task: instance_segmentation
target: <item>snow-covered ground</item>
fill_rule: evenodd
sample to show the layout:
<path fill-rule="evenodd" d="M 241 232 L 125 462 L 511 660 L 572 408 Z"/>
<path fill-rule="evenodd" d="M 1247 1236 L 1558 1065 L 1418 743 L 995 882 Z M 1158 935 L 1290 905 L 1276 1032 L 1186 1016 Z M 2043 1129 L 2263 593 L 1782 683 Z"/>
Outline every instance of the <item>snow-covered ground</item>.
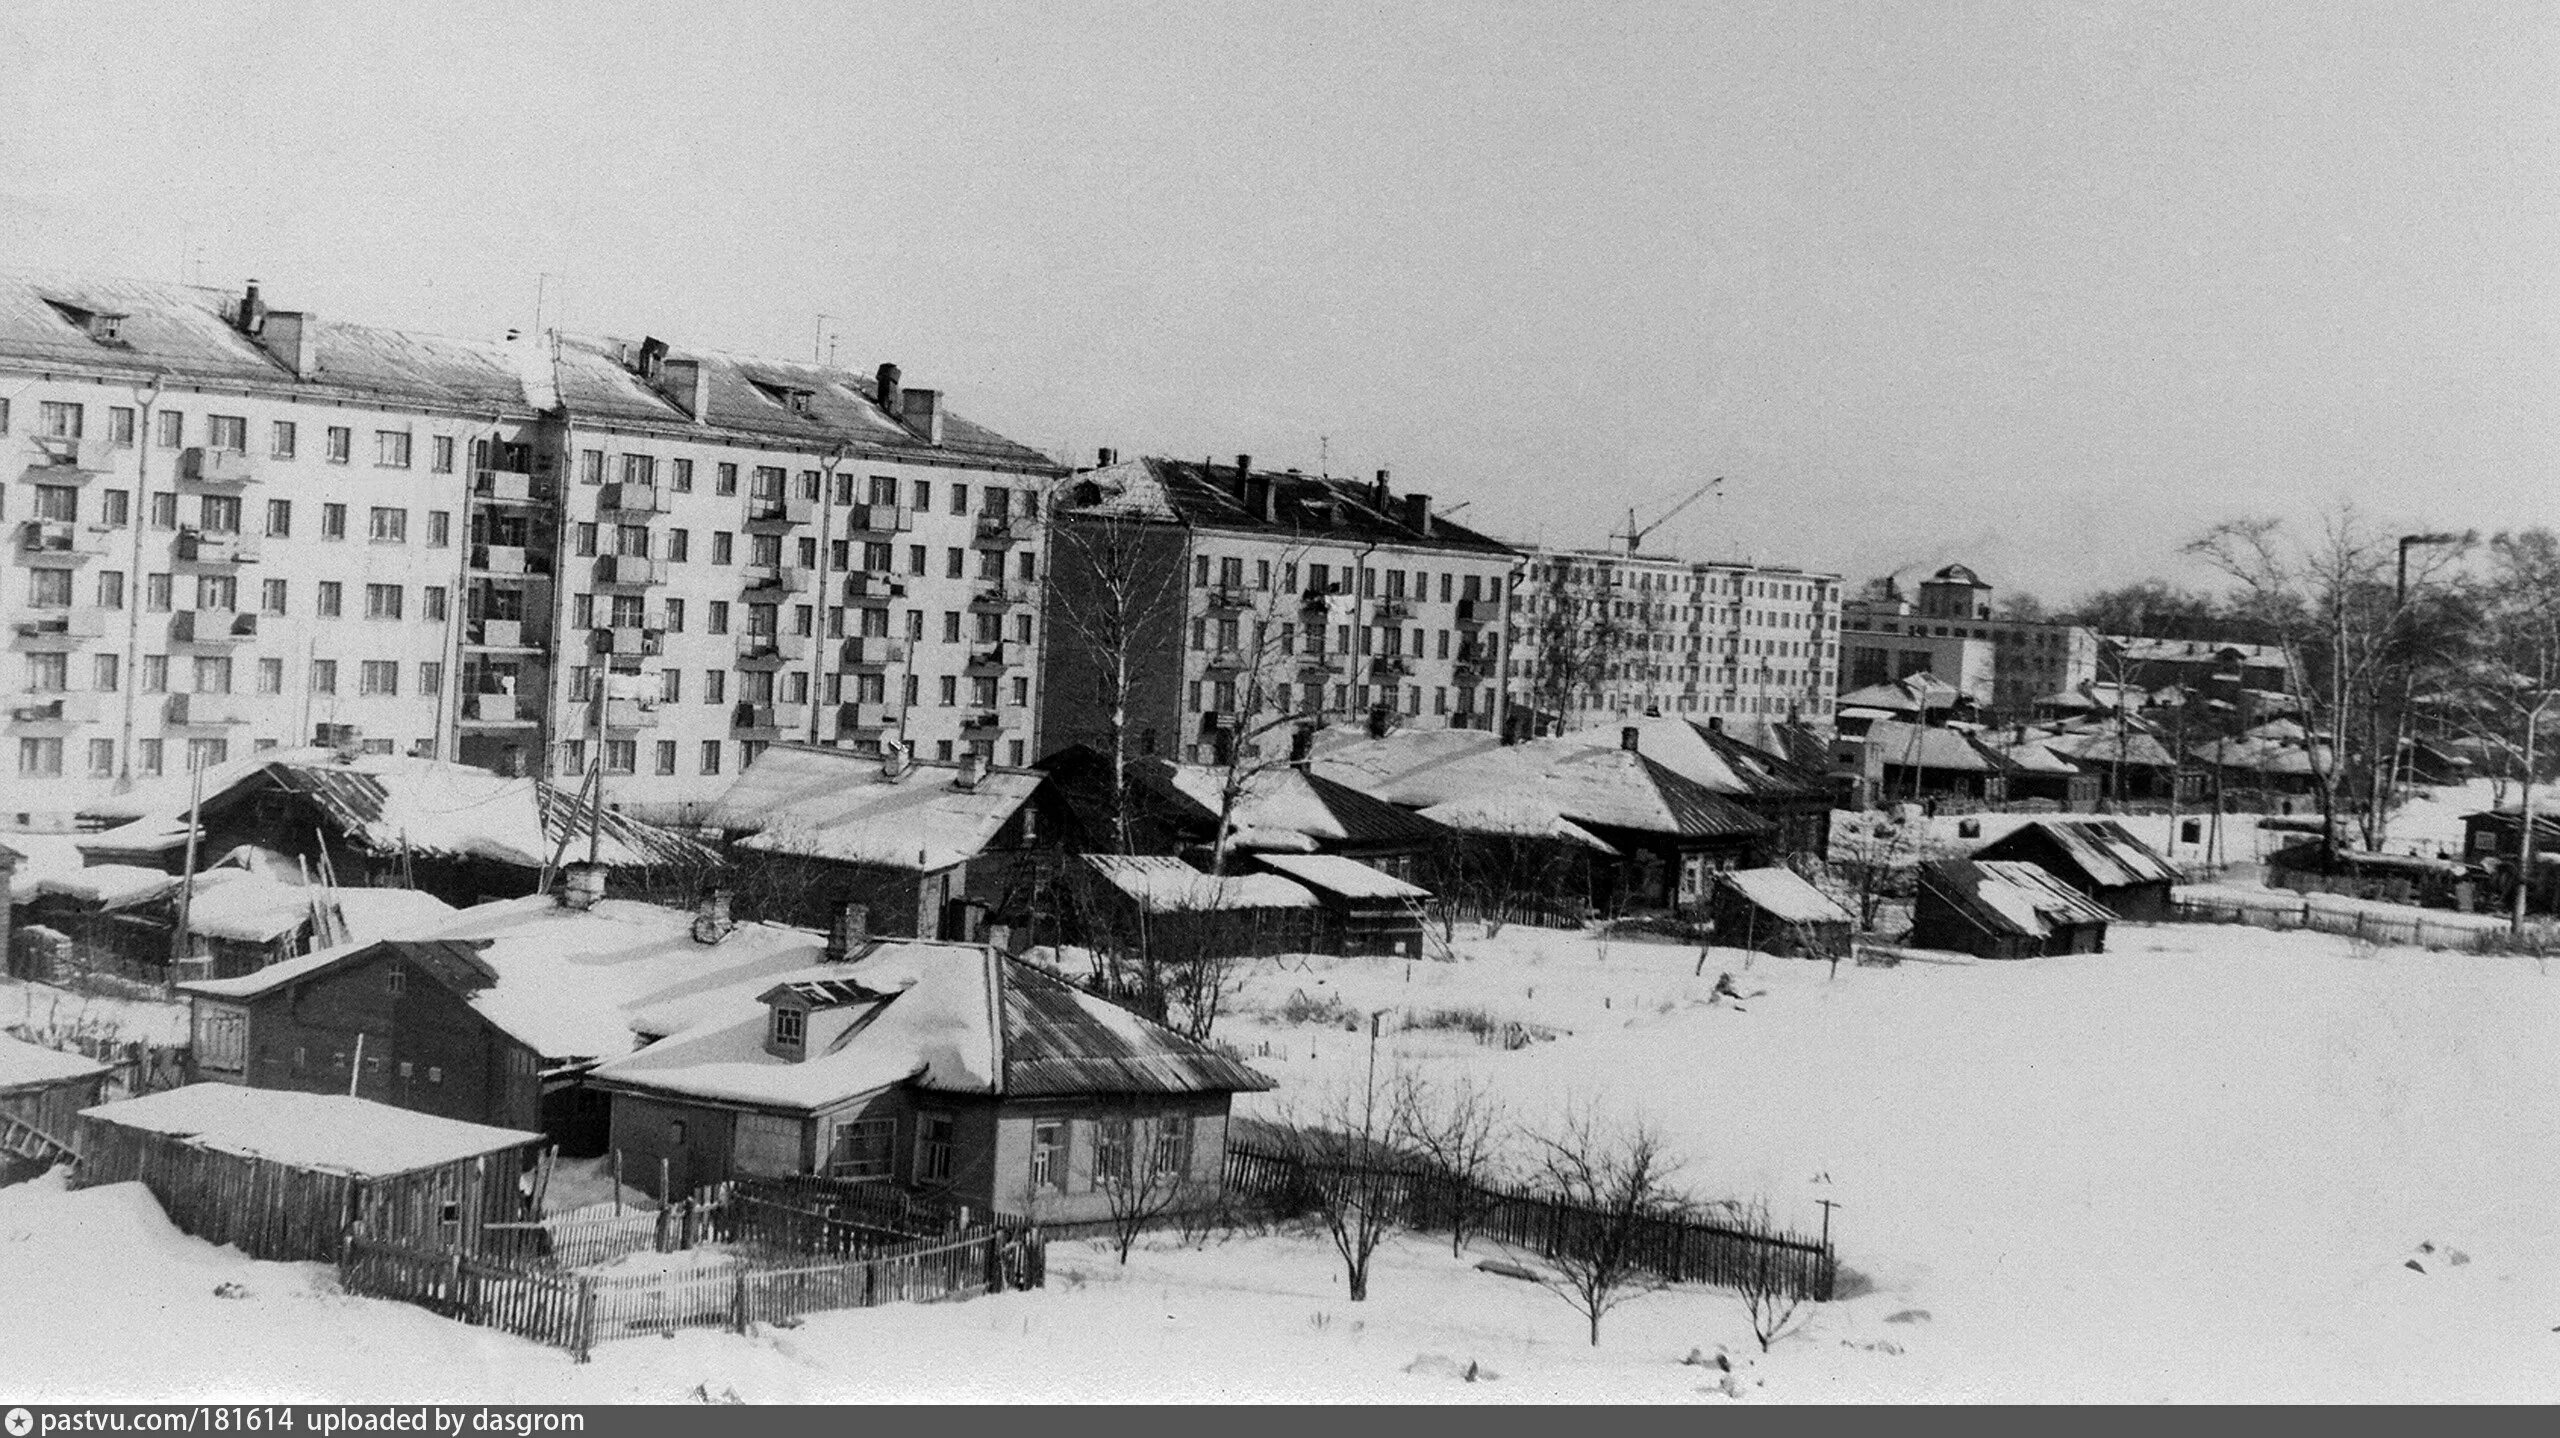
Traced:
<path fill-rule="evenodd" d="M 1534 1124 L 1577 1102 L 1661 1125 L 1702 1197 L 1766 1198 L 1780 1220 L 1810 1229 L 1833 1198 L 1841 1256 L 1866 1290 L 1815 1311 L 1806 1330 L 1759 1356 L 1736 1298 L 1703 1288 L 1645 1298 L 1609 1317 L 1596 1351 L 1561 1300 L 1449 1257 L 1444 1236 L 1399 1237 L 1383 1252 L 1368 1303 L 1347 1303 L 1329 1244 L 1309 1236 L 1237 1236 L 1194 1250 L 1167 1233 L 1120 1267 L 1090 1242 L 1054 1244 L 1048 1289 L 957 1304 L 816 1315 L 792 1330 L 607 1343 L 592 1364 L 396 1304 L 340 1297 L 325 1268 L 254 1263 L 173 1234 L 137 1188 L 64 1193 L 51 1181 L 0 1192 L 0 1292 L 59 1297 L 0 1306 L 0 1346 L 18 1390 L 47 1398 L 256 1397 L 565 1401 L 735 1395 L 752 1401 L 881 1397 L 1727 1400 L 1723 1371 L 1681 1360 L 1731 1352 L 1744 1400 L 2554 1400 L 2560 1392 L 2560 1145 L 2560 980 L 2528 960 L 2359 949 L 2340 937 L 2217 926 L 2117 927 L 2107 954 L 2006 964 L 1960 961 L 1842 969 L 1714 950 L 1618 942 L 1516 926 L 1489 940 L 1468 928 L 1455 963 L 1291 958 L 1253 973 L 1221 1033 L 1284 1085 L 1243 1105 L 1265 1115 L 1363 1076 L 1370 1013 L 1382 1010 L 1379 1071 L 1476 1072 Z M 1463 1026 L 1400 1027 L 1440 1012 L 1538 1025 L 1555 1035 L 1514 1051 L 1478 1042 Z M 1747 1001 L 1711 1006 L 1710 989 L 1728 969 Z M 101 1363 L 112 1352 L 152 1353 L 151 1364 Z"/>

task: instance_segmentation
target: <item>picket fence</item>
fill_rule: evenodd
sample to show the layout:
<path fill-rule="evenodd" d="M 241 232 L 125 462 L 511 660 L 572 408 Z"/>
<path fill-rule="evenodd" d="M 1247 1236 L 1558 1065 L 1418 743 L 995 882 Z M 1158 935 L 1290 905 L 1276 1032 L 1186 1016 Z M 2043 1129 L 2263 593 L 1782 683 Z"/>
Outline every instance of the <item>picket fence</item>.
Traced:
<path fill-rule="evenodd" d="M 2360 907 L 2318 904 L 2310 901 L 2262 903 L 2230 898 L 2179 896 L 2173 903 L 2174 918 L 2187 922 L 2240 924 L 2275 930 L 2305 930 L 2353 937 L 2380 943 L 2465 952 L 2488 952 L 2503 947 L 2508 938 L 2505 927 L 2475 922 L 2470 924 L 2384 914 Z"/>
<path fill-rule="evenodd" d="M 1349 1181 L 1377 1184 L 1405 1227 L 1444 1232 L 1462 1222 L 1466 1230 L 1506 1247 L 1543 1256 L 1590 1253 L 1609 1239 L 1621 1216 L 1520 1187 L 1470 1184 L 1426 1167 L 1375 1167 L 1309 1162 L 1297 1156 L 1229 1141 L 1225 1179 L 1230 1193 L 1260 1198 L 1283 1210 L 1305 1211 L 1322 1186 Z M 1837 1282 L 1837 1257 L 1830 1243 L 1760 1226 L 1734 1214 L 1709 1219 L 1690 1214 L 1637 1215 L 1622 1237 L 1634 1264 L 1671 1282 L 1695 1282 L 1736 1289 L 1758 1288 L 1819 1302 L 1831 1299 Z"/>
<path fill-rule="evenodd" d="M 699 1249 L 665 1268 L 630 1273 L 590 1272 L 524 1267 L 453 1253 L 411 1248 L 351 1235 L 340 1260 L 340 1285 L 348 1293 L 408 1302 L 475 1326 L 490 1327 L 568 1350 L 583 1363 L 597 1342 L 688 1328 L 726 1328 L 743 1333 L 751 1323 L 790 1323 L 811 1312 L 897 1303 L 957 1300 L 999 1290 L 1039 1288 L 1045 1284 L 1045 1240 L 1035 1231 L 984 1231 L 958 1239 L 936 1238 L 883 1248 L 857 1260 L 775 1267 L 742 1255 Z"/>

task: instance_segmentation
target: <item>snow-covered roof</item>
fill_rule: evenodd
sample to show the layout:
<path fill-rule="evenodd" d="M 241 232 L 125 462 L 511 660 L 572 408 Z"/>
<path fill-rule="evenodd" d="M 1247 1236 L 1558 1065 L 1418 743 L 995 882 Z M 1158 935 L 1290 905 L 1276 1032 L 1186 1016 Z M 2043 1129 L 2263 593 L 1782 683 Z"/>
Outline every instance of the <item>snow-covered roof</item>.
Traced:
<path fill-rule="evenodd" d="M 103 908 L 125 908 L 155 900 L 177 889 L 178 878 L 157 869 L 125 864 L 101 864 L 68 871 L 50 870 L 41 875 L 35 886 L 37 896 L 56 896 Z"/>
<path fill-rule="evenodd" d="M 1244 772 L 1231 817 L 1230 850 L 1312 853 L 1331 846 L 1366 845 L 1384 847 L 1427 848 L 1447 837 L 1440 827 L 1351 785 L 1292 765 Z M 1218 766 L 1142 761 L 1132 769 L 1141 781 L 1159 787 L 1194 813 L 1194 823 L 1213 832 L 1230 774 Z"/>
<path fill-rule="evenodd" d="M 1916 725 L 1894 720 L 1877 720 L 1859 741 L 1885 765 L 1963 772 L 1989 772 L 1998 768 L 1998 763 L 1962 733 L 1943 728 Z"/>
<path fill-rule="evenodd" d="M 1782 867 L 1724 871 L 1715 876 L 1717 881 L 1737 891 L 1754 906 L 1787 923 L 1848 923 L 1852 919 L 1846 910 L 1799 875 Z"/>
<path fill-rule="evenodd" d="M 1397 878 L 1363 862 L 1345 856 L 1272 853 L 1261 856 L 1261 862 L 1300 883 L 1349 898 L 1376 898 L 1419 901 L 1431 898 L 1430 891 Z"/>
<path fill-rule="evenodd" d="M 188 927 L 192 933 L 241 942 L 270 942 L 296 932 L 310 918 L 315 895 L 334 903 L 352 938 L 364 940 L 415 937 L 431 933 L 450 920 L 456 909 L 431 894 L 412 889 L 308 887 L 265 871 L 221 866 L 198 875 L 188 906 Z"/>
<path fill-rule="evenodd" d="M 1421 783 L 1430 771 L 1459 762 L 1499 746 L 1498 735 L 1478 729 L 1406 729 L 1372 739 L 1361 726 L 1331 726 L 1317 732 L 1311 768 L 1319 775 L 1384 798 L 1391 786 L 1408 779 Z"/>
<path fill-rule="evenodd" d="M 1539 832 L 1547 826 L 1534 818 L 1537 813 L 1568 819 L 1585 828 L 1606 827 L 1698 838 L 1763 832 L 1768 824 L 1734 802 L 1641 753 L 1610 744 L 1597 747 L 1584 738 L 1566 736 L 1486 749 L 1454 762 L 1410 774 L 1384 788 L 1379 797 L 1421 809 L 1424 817 L 1458 828 L 1509 833 Z"/>
<path fill-rule="evenodd" d="M 912 1080 L 927 1090 L 958 1093 L 1191 1092 L 1266 1088 L 1269 1082 L 1240 1063 L 978 946 L 915 940 L 877 942 L 858 959 L 796 970 L 706 996 L 687 1023 L 663 1025 L 668 1037 L 596 1068 L 592 1079 L 606 1087 L 800 1111 L 824 1107 Z M 795 982 L 848 982 L 884 997 L 843 1007 L 837 1023 L 807 1030 L 813 1052 L 797 1059 L 767 1051 L 770 1010 L 758 995 Z"/>
<path fill-rule="evenodd" d="M 2050 936 L 2056 927 L 2113 921 L 2113 912 L 2066 885 L 2035 863 L 2012 860 L 1958 860 L 1941 860 L 1924 866 L 1921 883 L 2009 932 L 2040 938 Z"/>
<path fill-rule="evenodd" d="M 390 1176 L 545 1142 L 543 1135 L 453 1120 L 345 1095 L 256 1088 L 226 1083 L 199 1083 L 82 1110 L 84 1118 L 181 1138 L 217 1151 L 268 1159 L 289 1166 L 368 1178 Z"/>
<path fill-rule="evenodd" d="M 892 776 L 881 759 L 832 748 L 778 743 L 762 752 L 715 805 L 707 825 L 747 835 L 740 848 L 926 872 L 952 867 L 980 853 L 1031 798 L 1046 776 L 1030 770 L 986 768 L 972 787 L 960 788 L 958 763 L 911 761 Z"/>
<path fill-rule="evenodd" d="M 1978 852 L 1978 856 L 1997 858 L 2028 853 L 2034 834 L 2048 838 L 2094 884 L 2103 888 L 2182 880 L 2183 874 L 2165 858 L 2112 818 L 2041 817 L 2028 820 Z"/>
<path fill-rule="evenodd" d="M 1229 874 L 1212 876 L 1173 857 L 1087 854 L 1083 861 L 1108 884 L 1152 913 L 1201 912 L 1242 909 L 1315 907 L 1318 901 L 1307 889 L 1288 879 L 1271 874 Z"/>
<path fill-rule="evenodd" d="M 85 858 L 72 837 L 60 834 L 10 833 L 4 843 L 19 856 L 9 879 L 9 893 L 12 900 L 23 903 L 39 895 L 45 878 L 76 872 L 85 866 Z"/>
<path fill-rule="evenodd" d="M 76 1053 L 61 1051 L 23 1041 L 0 1033 L 0 1093 L 22 1088 L 39 1087 L 91 1077 L 106 1072 L 108 1066 Z"/>

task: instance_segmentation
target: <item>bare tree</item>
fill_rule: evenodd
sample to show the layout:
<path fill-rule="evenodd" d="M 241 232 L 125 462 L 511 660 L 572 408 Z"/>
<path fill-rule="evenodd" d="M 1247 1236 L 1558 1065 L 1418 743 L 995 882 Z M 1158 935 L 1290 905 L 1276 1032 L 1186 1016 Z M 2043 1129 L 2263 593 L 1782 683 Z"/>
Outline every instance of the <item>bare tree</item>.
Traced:
<path fill-rule="evenodd" d="M 1586 571 L 1572 561 L 1560 559 L 1548 563 L 1554 577 L 1542 583 L 1527 619 L 1527 691 L 1532 708 L 1554 714 L 1559 730 L 1571 727 L 1568 717 L 1578 696 L 1601 694 L 1609 668 L 1625 636 L 1624 628 L 1598 586 L 1578 577 Z"/>
<path fill-rule="evenodd" d="M 1465 1075 L 1445 1089 L 1436 1088 L 1410 1070 L 1399 1070 L 1395 1107 L 1400 1139 L 1425 1162 L 1446 1191 L 1453 1258 L 1461 1255 L 1467 1237 L 1496 1201 L 1490 1190 L 1499 1176 L 1511 1128 L 1510 1114 L 1496 1093 Z"/>
<path fill-rule="evenodd" d="M 1138 1237 L 1167 1217 L 1206 1197 L 1190 1177 L 1192 1127 L 1186 1115 L 1143 1114 L 1136 1105 L 1124 1101 L 1106 1104 L 1104 1114 L 1096 1125 L 1095 1180 L 1107 1194 L 1111 1238 L 1120 1263 L 1125 1266 Z"/>
<path fill-rule="evenodd" d="M 1763 1354 L 1777 1339 L 1801 1330 L 1807 1299 L 1797 1271 L 1781 1249 L 1769 1244 L 1754 1244 L 1733 1281 L 1743 1301 L 1750 1326 Z M 1737 1209 L 1744 1226 L 1755 1232 L 1775 1232 L 1765 1199 Z"/>
<path fill-rule="evenodd" d="M 1820 866 L 1818 884 L 1856 915 L 1860 932 L 1873 933 L 1886 901 L 1910 896 L 1919 867 L 1946 854 L 1948 847 L 1925 818 L 1904 819 L 1878 813 L 1851 817 L 1834 827 L 1829 859 Z"/>
<path fill-rule="evenodd" d="M 1311 1112 L 1286 1114 L 1280 1129 L 1282 1148 L 1297 1164 L 1306 1184 L 1301 1199 L 1325 1227 L 1343 1264 L 1350 1300 L 1366 1301 L 1374 1251 L 1404 1215 L 1411 1178 L 1393 1143 L 1405 1126 L 1394 1090 L 1381 1088 L 1373 1069 L 1361 1090 L 1338 1089 L 1319 1100 Z"/>
<path fill-rule="evenodd" d="M 2511 926 L 2520 937 L 2531 895 L 2534 866 L 2536 768 L 2541 762 L 2537 736 L 2560 700 L 2560 538 L 2545 528 L 2495 535 L 2490 546 L 2490 573 L 2473 655 L 2461 696 L 2509 751 L 2518 755 L 2519 797 L 2517 868 L 2511 900 Z"/>
<path fill-rule="evenodd" d="M 1178 650 L 1183 587 L 1182 540 L 1178 527 L 1156 517 L 1119 483 L 1105 484 L 1102 471 L 1073 490 L 1053 515 L 1048 610 L 1049 642 L 1063 662 L 1056 671 L 1095 685 L 1090 708 L 1077 710 L 1089 719 L 1074 732 L 1051 734 L 1051 742 L 1090 742 L 1102 752 L 1108 765 L 1112 851 L 1131 853 L 1133 706 L 1150 669 Z"/>
<path fill-rule="evenodd" d="M 1223 597 L 1227 608 L 1200 621 L 1210 660 L 1206 711 L 1219 724 L 1208 739 L 1215 819 L 1210 855 L 1212 873 L 1223 875 L 1240 808 L 1264 786 L 1263 777 L 1289 767 L 1295 731 L 1321 722 L 1321 683 L 1301 685 L 1293 681 L 1299 663 L 1296 597 L 1273 587 L 1251 590 L 1223 585 L 1212 594 Z M 1268 567 L 1281 573 L 1293 572 L 1311 547 L 1301 544 L 1283 550 L 1281 561 Z M 1292 702 L 1309 694 L 1318 696 L 1314 704 Z"/>
<path fill-rule="evenodd" d="M 1666 1153 L 1661 1135 L 1650 1123 L 1604 1124 L 1587 1106 L 1568 1115 L 1554 1134 L 1537 1138 L 1541 1184 L 1565 1209 L 1581 1211 L 1545 1253 L 1535 1255 L 1538 1281 L 1586 1317 L 1591 1345 L 1598 1346 L 1602 1318 L 1624 1304 L 1670 1286 L 1670 1279 L 1642 1262 L 1644 1237 L 1657 1221 L 1685 1216 L 1694 1205 L 1672 1185 L 1678 1165 Z"/>

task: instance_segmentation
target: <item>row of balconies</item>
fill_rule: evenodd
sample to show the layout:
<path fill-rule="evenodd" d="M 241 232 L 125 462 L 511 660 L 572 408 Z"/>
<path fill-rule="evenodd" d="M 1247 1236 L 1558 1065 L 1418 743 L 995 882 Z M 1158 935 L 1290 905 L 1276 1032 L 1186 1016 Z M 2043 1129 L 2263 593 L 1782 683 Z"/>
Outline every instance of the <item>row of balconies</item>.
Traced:
<path fill-rule="evenodd" d="M 1417 599 L 1392 597 L 1368 601 L 1364 617 L 1371 622 L 1386 624 L 1412 623 L 1417 616 Z M 1502 619 L 1501 602 L 1479 598 L 1455 600 L 1455 623 L 1464 626 L 1478 626 Z M 1240 610 L 1252 607 L 1248 593 L 1238 587 L 1221 585 L 1211 589 L 1206 606 L 1212 610 Z M 1349 602 L 1349 596 L 1326 590 L 1307 590 L 1301 597 L 1301 608 L 1311 610 L 1326 608 L 1337 602 Z"/>
<path fill-rule="evenodd" d="M 19 527 L 18 549 L 23 562 L 40 566 L 81 564 L 107 553 L 114 533 L 110 530 L 71 521 L 25 520 Z"/>
<path fill-rule="evenodd" d="M 539 478 L 528 472 L 504 470 L 481 469 L 474 471 L 471 494 L 476 501 L 489 504 L 526 505 L 548 502 L 554 495 L 554 486 L 548 478 Z"/>
<path fill-rule="evenodd" d="M 552 570 L 552 556 L 545 550 L 526 546 L 491 543 L 471 544 L 466 567 L 473 574 L 501 579 L 550 576 Z"/>
<path fill-rule="evenodd" d="M 114 447 L 101 437 L 37 436 L 34 441 L 41 457 L 38 463 L 28 467 L 28 479 L 48 484 L 81 484 L 109 472 Z M 198 446 L 182 451 L 176 477 L 179 489 L 230 490 L 254 482 L 256 476 L 247 454 L 236 451 L 216 450 Z"/>
<path fill-rule="evenodd" d="M 13 625 L 18 647 L 30 651 L 76 648 L 91 640 L 103 637 L 106 632 L 108 612 L 95 606 L 40 611 L 18 618 Z"/>
<path fill-rule="evenodd" d="M 153 697 L 166 724 L 204 728 L 252 723 L 258 711 L 272 703 L 249 695 L 174 693 Z M 117 696 L 88 692 L 25 695 L 11 705 L 9 712 L 11 723 L 25 725 L 78 724 L 100 722 L 110 699 Z"/>

